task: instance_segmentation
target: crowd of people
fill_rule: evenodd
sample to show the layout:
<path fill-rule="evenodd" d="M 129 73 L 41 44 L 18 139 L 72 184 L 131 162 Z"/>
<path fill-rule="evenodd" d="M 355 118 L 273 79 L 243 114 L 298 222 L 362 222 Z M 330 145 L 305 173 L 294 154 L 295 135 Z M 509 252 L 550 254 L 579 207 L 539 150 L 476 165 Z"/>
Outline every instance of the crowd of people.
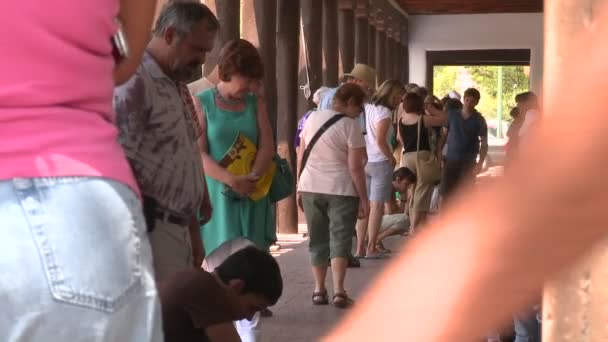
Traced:
<path fill-rule="evenodd" d="M 298 149 L 298 167 L 300 174 L 298 185 L 298 203 L 303 211 L 309 228 L 311 261 L 315 284 L 311 300 L 314 305 L 325 305 L 330 302 L 324 282 L 329 267 L 333 275 L 333 304 L 343 309 L 355 303 L 346 293 L 344 283 L 347 266 L 358 266 L 351 259 L 387 259 L 391 252 L 381 243 L 384 238 L 397 234 L 413 236 L 429 220 L 429 214 L 437 214 L 440 207 L 449 206 L 454 194 L 476 185 L 476 176 L 483 172 L 488 150 L 488 128 L 484 116 L 475 109 L 481 98 L 480 92 L 473 88 L 467 89 L 462 97 L 454 90 L 440 99 L 416 84 L 403 84 L 397 80 L 387 80 L 375 88 L 375 70 L 367 65 L 357 64 L 337 88 L 320 87 L 312 98 L 319 108 L 307 112 L 299 122 L 295 145 Z M 525 134 L 527 125 L 533 126 L 538 103 L 535 93 L 527 92 L 516 96 L 517 107 L 512 110 L 513 122 L 508 131 L 509 143 L 507 147 L 509 158 L 519 149 L 519 137 Z M 514 318 L 517 341 L 538 341 L 537 311 L 531 310 Z M 490 333 L 489 341 L 500 341 L 498 333 Z M 352 238 L 357 240 L 352 254 Z"/>

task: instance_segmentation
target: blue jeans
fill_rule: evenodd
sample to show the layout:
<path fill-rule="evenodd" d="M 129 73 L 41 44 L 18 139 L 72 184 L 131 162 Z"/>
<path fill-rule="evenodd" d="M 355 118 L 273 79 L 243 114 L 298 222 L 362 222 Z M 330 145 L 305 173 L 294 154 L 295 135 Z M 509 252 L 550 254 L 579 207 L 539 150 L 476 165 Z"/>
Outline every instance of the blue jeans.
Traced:
<path fill-rule="evenodd" d="M 98 178 L 73 177 L 59 178 L 17 179 L 0 181 L 0 341 L 162 341 L 160 307 L 153 276 L 152 257 L 139 200 L 128 187 L 117 182 Z"/>

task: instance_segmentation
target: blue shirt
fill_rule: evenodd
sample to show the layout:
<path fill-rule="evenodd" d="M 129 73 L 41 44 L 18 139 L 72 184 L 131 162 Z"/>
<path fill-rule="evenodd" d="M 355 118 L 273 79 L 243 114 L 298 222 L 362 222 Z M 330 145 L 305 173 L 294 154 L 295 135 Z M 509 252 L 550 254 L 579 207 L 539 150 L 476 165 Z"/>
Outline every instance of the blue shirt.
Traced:
<path fill-rule="evenodd" d="M 303 117 L 299 120 L 297 127 L 294 144 L 295 148 L 298 148 L 300 145 L 300 135 L 308 118 L 314 111 L 315 110 L 311 110 L 307 112 L 306 112 Z"/>
<path fill-rule="evenodd" d="M 338 87 L 334 88 L 332 88 L 326 91 L 319 105 L 319 110 L 328 110 L 332 109 L 332 105 L 333 99 L 338 89 Z"/>
<path fill-rule="evenodd" d="M 475 160 L 480 150 L 481 139 L 487 139 L 487 125 L 485 119 L 478 111 L 466 120 L 462 116 L 461 111 L 458 110 L 448 111 L 448 135 L 447 139 L 448 149 L 446 159 L 452 161 Z"/>

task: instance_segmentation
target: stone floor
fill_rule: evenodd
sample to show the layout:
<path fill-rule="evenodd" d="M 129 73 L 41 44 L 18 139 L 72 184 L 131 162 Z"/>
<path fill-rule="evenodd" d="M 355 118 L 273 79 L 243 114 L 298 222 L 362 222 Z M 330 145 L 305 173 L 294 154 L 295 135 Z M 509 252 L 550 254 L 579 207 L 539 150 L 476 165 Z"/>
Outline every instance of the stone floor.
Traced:
<path fill-rule="evenodd" d="M 274 313 L 273 317 L 263 318 L 262 329 L 264 342 L 312 342 L 317 341 L 333 327 L 337 324 L 347 311 L 338 309 L 330 305 L 326 306 L 312 306 L 311 299 L 313 284 L 308 255 L 307 240 L 301 235 L 285 235 L 279 237 L 280 250 L 273 252 L 280 264 L 285 286 L 282 298 L 272 309 Z M 362 267 L 358 269 L 348 269 L 346 281 L 346 288 L 350 296 L 357 300 L 378 272 L 387 264 L 387 260 L 362 260 Z M 388 238 L 385 244 L 387 248 L 398 250 L 408 238 L 400 237 Z M 331 275 L 326 285 L 331 289 Z"/>

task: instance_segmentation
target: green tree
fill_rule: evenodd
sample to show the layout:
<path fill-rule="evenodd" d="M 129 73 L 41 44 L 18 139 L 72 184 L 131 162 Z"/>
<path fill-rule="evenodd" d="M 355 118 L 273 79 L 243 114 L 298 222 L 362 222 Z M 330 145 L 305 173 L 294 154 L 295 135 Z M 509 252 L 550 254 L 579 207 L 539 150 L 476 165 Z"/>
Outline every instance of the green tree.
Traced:
<path fill-rule="evenodd" d="M 454 89 L 457 89 L 457 83 L 459 70 L 463 68 L 460 66 L 434 66 L 433 94 L 440 98 L 444 96 Z"/>
<path fill-rule="evenodd" d="M 465 66 L 466 70 L 469 72 L 482 94 L 482 102 L 479 109 L 485 116 L 494 118 L 497 116 L 498 80 L 499 67 L 495 66 Z M 529 77 L 525 74 L 523 66 L 505 66 L 503 69 L 503 99 L 502 103 L 503 113 L 503 119 L 510 120 L 508 113 L 515 104 L 515 95 L 529 90 Z"/>

